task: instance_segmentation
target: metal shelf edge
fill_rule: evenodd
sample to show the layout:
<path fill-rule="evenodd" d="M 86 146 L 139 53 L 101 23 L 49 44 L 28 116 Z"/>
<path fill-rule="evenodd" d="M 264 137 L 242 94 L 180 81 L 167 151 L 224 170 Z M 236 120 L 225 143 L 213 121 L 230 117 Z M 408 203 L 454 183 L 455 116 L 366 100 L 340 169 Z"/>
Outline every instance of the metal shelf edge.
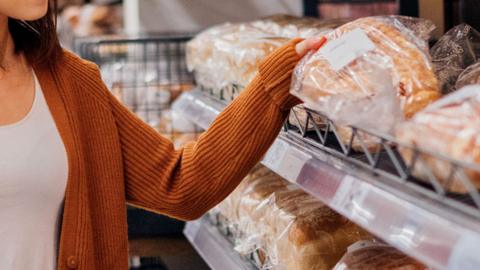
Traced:
<path fill-rule="evenodd" d="M 184 234 L 188 240 L 212 270 L 236 269 L 243 270 L 251 270 L 255 269 L 253 266 L 241 258 L 239 253 L 236 252 L 228 240 L 223 237 L 219 231 L 204 218 L 195 221 L 187 222 L 184 230 Z"/>

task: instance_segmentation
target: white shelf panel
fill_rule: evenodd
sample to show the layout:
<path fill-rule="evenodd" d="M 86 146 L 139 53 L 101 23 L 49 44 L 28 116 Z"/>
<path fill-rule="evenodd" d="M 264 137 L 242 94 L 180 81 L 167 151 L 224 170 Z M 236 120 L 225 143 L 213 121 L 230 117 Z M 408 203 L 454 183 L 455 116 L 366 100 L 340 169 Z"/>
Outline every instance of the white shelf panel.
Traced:
<path fill-rule="evenodd" d="M 212 270 L 238 269 L 241 270 L 251 270 L 255 269 L 253 265 L 242 259 L 238 253 L 233 248 L 232 244 L 219 232 L 217 228 L 212 225 L 204 218 L 198 220 L 187 223 L 183 233 L 196 250 L 209 266 Z"/>
<path fill-rule="evenodd" d="M 261 162 L 266 166 L 287 180 L 296 184 L 335 210 L 407 254 L 437 269 L 478 269 L 480 265 L 480 258 L 477 254 L 480 247 L 480 223 L 478 219 L 460 212 L 448 210 L 435 200 L 402 184 L 370 175 L 330 154 L 311 147 L 305 142 L 300 141 L 290 134 L 281 133 Z M 225 105 L 198 91 L 183 94 L 172 108 L 182 113 L 203 128 L 208 127 Z"/>

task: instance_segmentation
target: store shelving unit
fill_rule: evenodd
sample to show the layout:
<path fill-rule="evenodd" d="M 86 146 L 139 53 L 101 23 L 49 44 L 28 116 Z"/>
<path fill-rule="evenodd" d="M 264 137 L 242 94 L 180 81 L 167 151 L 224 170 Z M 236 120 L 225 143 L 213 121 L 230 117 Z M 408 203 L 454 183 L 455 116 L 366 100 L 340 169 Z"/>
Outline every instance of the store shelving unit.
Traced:
<path fill-rule="evenodd" d="M 262 163 L 287 180 L 297 184 L 332 208 L 398 249 L 436 269 L 476 269 L 480 263 L 480 258 L 477 254 L 480 243 L 480 211 L 478 201 L 478 192 L 471 190 L 470 194 L 464 198 L 453 198 L 433 182 L 429 187 L 403 176 L 406 172 L 398 162 L 393 162 L 390 170 L 380 168 L 375 161 L 386 157 L 365 155 L 364 161 L 351 155 L 347 145 L 336 149 L 325 146 L 306 136 L 304 130 L 286 127 L 286 131 L 281 133 L 263 159 Z M 173 104 L 173 109 L 182 113 L 201 127 L 206 129 L 227 104 L 215 99 L 200 90 L 185 93 Z M 386 155 L 394 160 L 394 155 L 385 143 Z"/>
<path fill-rule="evenodd" d="M 185 228 L 184 233 L 187 238 L 201 256 L 212 269 L 227 269 L 250 270 L 256 269 L 250 262 L 243 258 L 233 249 L 233 245 L 228 241 L 214 225 L 212 225 L 208 219 L 204 217 L 198 220 L 187 223 Z"/>

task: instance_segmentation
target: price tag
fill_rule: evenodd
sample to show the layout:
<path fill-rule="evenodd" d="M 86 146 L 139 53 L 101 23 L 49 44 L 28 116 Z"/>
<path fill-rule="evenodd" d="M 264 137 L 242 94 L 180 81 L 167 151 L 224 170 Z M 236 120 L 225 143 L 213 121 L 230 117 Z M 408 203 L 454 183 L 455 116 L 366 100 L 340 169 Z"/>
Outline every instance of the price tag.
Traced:
<path fill-rule="evenodd" d="M 468 232 L 463 234 L 459 240 L 455 245 L 454 249 L 450 257 L 448 265 L 448 269 L 453 270 L 475 270 L 479 269 L 480 265 L 480 258 L 479 254 L 480 246 L 480 234 L 472 232 Z"/>
<path fill-rule="evenodd" d="M 356 179 L 349 175 L 346 175 L 342 180 L 340 185 L 330 203 L 331 207 L 333 208 L 340 209 L 344 208 L 346 204 L 349 199 L 355 180 Z"/>
<path fill-rule="evenodd" d="M 296 182 L 299 175 L 303 167 L 306 163 L 311 157 L 311 156 L 307 154 L 300 151 L 287 151 L 282 160 L 281 165 L 283 169 L 281 171 L 281 176 L 288 180 L 292 182 Z"/>
<path fill-rule="evenodd" d="M 267 152 L 263 160 L 264 165 L 271 169 L 276 171 L 279 167 L 285 154 L 287 147 L 288 149 L 288 144 L 282 140 L 277 139 Z"/>
<path fill-rule="evenodd" d="M 330 64 L 334 70 L 338 71 L 350 63 L 357 58 L 369 51 L 375 49 L 374 43 L 370 40 L 366 34 L 362 29 L 357 28 L 349 32 L 334 40 L 328 41 L 319 51 L 327 60 Z"/>
<path fill-rule="evenodd" d="M 287 180 L 295 183 L 305 163 L 312 157 L 308 154 L 293 148 L 286 142 L 278 138 L 267 153 L 263 160 L 263 164 Z"/>

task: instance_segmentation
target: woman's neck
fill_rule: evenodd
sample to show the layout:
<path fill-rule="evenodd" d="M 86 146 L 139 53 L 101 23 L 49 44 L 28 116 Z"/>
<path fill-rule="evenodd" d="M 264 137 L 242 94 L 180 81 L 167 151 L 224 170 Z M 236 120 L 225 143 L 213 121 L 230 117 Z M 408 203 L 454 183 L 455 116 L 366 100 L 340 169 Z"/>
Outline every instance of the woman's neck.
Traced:
<path fill-rule="evenodd" d="M 12 36 L 9 31 L 8 22 L 8 17 L 4 16 L 5 15 L 0 15 L 0 74 L 0 78 L 4 73 L 8 73 L 12 68 L 28 69 L 28 64 L 24 56 L 20 54 L 15 53 L 15 47 L 14 42 Z"/>

